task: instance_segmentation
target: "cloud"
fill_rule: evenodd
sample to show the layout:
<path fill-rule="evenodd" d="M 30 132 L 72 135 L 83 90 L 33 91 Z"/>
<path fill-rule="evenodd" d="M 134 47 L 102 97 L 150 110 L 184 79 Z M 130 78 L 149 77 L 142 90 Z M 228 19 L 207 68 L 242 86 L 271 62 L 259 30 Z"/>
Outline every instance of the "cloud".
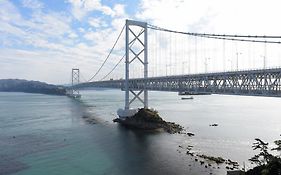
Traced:
<path fill-rule="evenodd" d="M 32 30 L 36 30 L 48 37 L 56 37 L 64 35 L 65 33 L 69 33 L 72 30 L 70 25 L 71 23 L 71 18 L 70 18 L 66 15 L 62 13 L 52 12 L 48 12 L 50 13 L 35 13 L 33 14 L 33 18 L 29 21 L 33 23 L 34 24 L 30 25 L 30 26 Z"/>
<path fill-rule="evenodd" d="M 10 40 L 17 41 L 14 43 L 19 43 L 18 46 L 22 45 L 26 47 L 31 46 L 36 48 L 51 49 L 59 49 L 65 51 L 64 44 L 67 40 L 66 36 L 70 36 L 74 37 L 75 33 L 70 26 L 71 22 L 71 18 L 66 15 L 62 13 L 56 12 L 51 12 L 45 13 L 38 11 L 33 11 L 30 19 L 24 19 L 21 15 L 19 11 L 15 8 L 13 4 L 8 1 L 4 1 L 0 3 L 0 7 L 3 7 L 0 13 L 2 14 L 0 20 L 1 27 L 0 30 L 1 34 L 5 36 L 5 38 L 0 38 L 4 44 L 5 40 Z"/>
<path fill-rule="evenodd" d="M 13 4 L 8 1 L 2 0 L 4 1 L 0 1 L 0 8 L 1 6 L 0 13 L 0 20 L 3 21 L 7 22 L 8 21 L 15 21 L 15 22 L 21 19 L 21 16 L 18 11 Z"/>
<path fill-rule="evenodd" d="M 187 0 L 189 1 L 177 0 L 142 0 L 140 3 L 140 9 L 136 15 L 137 18 L 142 20 L 147 21 L 147 20 L 153 24 L 171 28 L 176 29 L 187 30 L 189 26 L 193 25 L 193 24 L 198 22 L 202 17 L 211 15 L 211 10 L 208 6 L 208 1 L 200 0 L 195 1 Z"/>
<path fill-rule="evenodd" d="M 69 33 L 68 37 L 74 39 L 78 37 L 78 35 L 76 33 L 72 32 L 70 33 Z"/>
<path fill-rule="evenodd" d="M 281 15 L 281 11 L 277 9 L 281 6 L 281 2 L 277 0 L 263 1 L 265 0 L 250 0 L 246 1 L 242 0 L 229 1 L 221 0 L 214 0 L 210 1 L 206 0 L 141 0 L 139 9 L 136 15 L 138 19 L 146 21 L 147 20 L 153 24 L 171 28 L 194 32 L 215 32 L 219 33 L 223 32 L 234 33 L 252 33 L 259 34 L 264 33 L 268 34 L 273 33 L 280 33 L 281 26 L 274 20 L 276 17 Z"/>
<path fill-rule="evenodd" d="M 182 31 L 214 33 L 225 33 L 270 34 L 279 34 L 281 30 L 280 25 L 274 19 L 281 15 L 278 7 L 281 5 L 275 0 L 270 0 L 270 3 L 259 0 L 251 0 L 247 1 L 239 0 L 233 1 L 215 0 L 211 1 L 205 0 L 140 0 L 139 4 L 132 3 L 120 4 L 120 3 L 97 0 L 68 0 L 65 6 L 65 10 L 57 11 L 48 6 L 46 1 L 44 5 L 39 1 L 23 0 L 21 5 L 13 4 L 13 1 L 4 0 L 0 2 L 0 51 L 1 67 L 5 67 L 12 77 L 17 77 L 23 75 L 31 79 L 37 79 L 50 82 L 57 82 L 68 81 L 71 67 L 79 67 L 86 78 L 91 76 L 98 68 L 104 60 L 125 23 L 125 18 L 130 18 L 138 20 L 145 21 L 158 26 Z M 167 63 L 171 54 L 174 62 L 180 62 L 187 57 L 188 50 L 183 50 L 185 46 L 192 46 L 191 57 L 195 57 L 194 40 L 190 42 L 182 41 L 184 37 L 179 36 L 170 40 L 169 35 L 163 36 L 157 42 L 153 33 L 149 33 L 149 56 L 150 66 L 156 66 L 150 63 L 156 62 L 153 58 L 159 58 L 157 63 L 163 65 Z M 124 36 L 123 34 L 115 50 L 99 76 L 103 75 L 111 69 L 124 53 Z M 198 62 L 204 62 L 204 54 L 201 48 L 203 44 L 199 38 L 197 41 Z M 218 43 L 212 42 L 207 42 L 208 47 L 207 50 L 215 50 L 211 48 Z M 119 72 L 114 72 L 116 76 L 121 76 L 124 72 L 121 64 Z M 33 67 L 26 73 L 22 72 L 29 65 Z M 214 58 L 221 53 L 211 55 L 211 61 L 215 62 Z M 179 52 L 173 51 L 169 51 L 169 44 Z M 228 50 L 236 47 L 227 43 Z M 16 66 L 7 66 L 8 61 Z M 230 58 L 236 54 L 228 54 L 227 57 Z M 158 66 L 159 69 L 165 70 L 166 67 L 162 67 Z M 244 49 L 242 57 L 246 57 Z M 22 9 L 23 7 L 32 9 L 30 10 Z M 40 69 L 43 73 L 40 79 Z M 50 69 L 52 75 L 48 76 Z M 259 56 L 263 53 L 255 53 Z M 160 48 L 157 53 L 153 52 Z M 177 71 L 183 69 L 178 67 Z M 159 39 L 160 34 L 156 34 Z M 63 3 L 59 1 L 56 3 Z M 214 66 L 218 65 L 213 63 Z"/>
<path fill-rule="evenodd" d="M 21 37 L 27 34 L 26 33 L 26 32 L 20 28 L 8 23 L 1 21 L 0 20 L 1 29 L 0 27 L 0 32 L 3 33 L 10 35 L 13 35 L 15 37 Z"/>
<path fill-rule="evenodd" d="M 22 3 L 23 7 L 34 9 L 41 9 L 45 6 L 44 5 L 43 3 L 38 1 L 39 0 L 23 0 Z"/>
<path fill-rule="evenodd" d="M 31 18 L 27 19 L 23 18 L 17 8 L 9 1 L 0 1 L 0 41 L 1 47 L 0 51 L 1 67 L 5 67 L 6 73 L 2 74 L 0 78 L 18 78 L 37 79 L 42 81 L 57 82 L 61 78 L 49 77 L 42 72 L 48 72 L 51 67 L 47 65 L 51 63 L 53 64 L 52 69 L 58 65 L 64 67 L 65 62 L 64 58 L 69 58 L 70 63 L 75 60 L 74 56 L 67 56 L 70 50 L 73 45 L 72 38 L 77 38 L 76 34 L 70 26 L 71 20 L 67 15 L 57 12 L 53 12 L 43 13 L 36 10 L 32 11 Z M 61 72 L 60 68 L 54 72 Z M 31 68 L 28 70 L 25 68 Z"/>
<path fill-rule="evenodd" d="M 92 18 L 94 17 L 89 17 L 88 19 L 88 23 L 91 24 L 89 25 L 95 28 L 100 28 L 101 27 L 105 28 L 109 26 L 108 25 L 105 20 L 104 20 L 101 18 L 96 18 L 98 17 Z"/>
<path fill-rule="evenodd" d="M 256 35 L 280 35 L 281 25 L 275 20 L 277 16 L 281 16 L 281 11 L 277 9 L 281 6 L 281 2 L 277 0 L 263 1 L 265 0 L 250 0 L 246 1 L 240 0 L 231 1 L 219 0 L 214 0 L 210 1 L 206 0 L 141 0 L 137 11 L 135 17 L 138 20 L 146 21 L 151 24 L 166 28 L 180 31 L 204 33 L 233 34 Z M 169 65 L 171 60 L 175 66 L 175 72 L 181 73 L 183 62 L 190 58 L 192 63 L 193 73 L 196 66 L 199 72 L 204 72 L 205 62 L 206 57 L 210 58 L 208 65 L 208 71 L 223 71 L 223 58 L 228 70 L 236 68 L 236 52 L 244 53 L 239 56 L 239 69 L 245 69 L 262 67 L 262 56 L 265 55 L 268 59 L 268 66 L 277 66 L 278 54 L 280 57 L 280 50 L 277 45 L 227 41 L 206 39 L 190 37 L 183 37 L 183 35 L 174 35 L 170 36 L 164 32 L 156 32 L 157 34 L 149 33 L 150 57 L 150 67 L 156 66 L 158 70 L 163 70 L 167 69 L 165 66 Z M 225 43 L 225 49 L 222 47 Z M 222 55 L 225 51 L 225 56 Z M 172 49 L 165 49 L 171 47 Z"/>
<path fill-rule="evenodd" d="M 78 30 L 80 33 L 84 33 L 85 31 L 85 29 L 80 27 L 79 26 Z"/>
<path fill-rule="evenodd" d="M 100 27 L 101 21 L 100 19 L 96 18 L 89 18 L 89 24 L 94 27 Z"/>
<path fill-rule="evenodd" d="M 101 12 L 106 15 L 110 16 L 114 16 L 115 14 L 114 12 L 109 6 L 103 5 L 102 4 L 100 1 L 101 0 L 69 0 L 68 2 L 71 4 L 72 8 L 72 13 L 75 18 L 79 20 L 81 20 L 90 12 L 97 11 Z"/>
<path fill-rule="evenodd" d="M 126 16 L 125 7 L 125 5 L 123 4 L 116 4 L 113 9 L 114 11 L 116 16 Z"/>

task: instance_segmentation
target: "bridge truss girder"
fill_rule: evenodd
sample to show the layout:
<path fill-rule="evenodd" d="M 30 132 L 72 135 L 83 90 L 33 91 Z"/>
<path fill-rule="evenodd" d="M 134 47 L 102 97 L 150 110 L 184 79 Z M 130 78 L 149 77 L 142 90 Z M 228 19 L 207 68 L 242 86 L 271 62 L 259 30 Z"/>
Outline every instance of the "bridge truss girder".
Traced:
<path fill-rule="evenodd" d="M 236 95 L 257 96 L 268 96 L 281 97 L 281 67 L 276 69 L 268 69 L 256 70 L 242 71 L 226 72 L 203 74 L 183 75 L 173 76 L 153 77 L 145 79 L 144 78 L 132 79 L 129 80 L 128 85 L 131 90 L 143 90 L 145 86 L 146 90 L 159 91 L 167 91 L 182 92 L 201 93 L 224 94 Z M 124 91 L 125 84 L 125 80 L 113 80 L 109 81 L 94 82 L 85 84 L 80 84 L 80 88 L 87 87 L 99 87 L 116 88 L 120 88 Z"/>

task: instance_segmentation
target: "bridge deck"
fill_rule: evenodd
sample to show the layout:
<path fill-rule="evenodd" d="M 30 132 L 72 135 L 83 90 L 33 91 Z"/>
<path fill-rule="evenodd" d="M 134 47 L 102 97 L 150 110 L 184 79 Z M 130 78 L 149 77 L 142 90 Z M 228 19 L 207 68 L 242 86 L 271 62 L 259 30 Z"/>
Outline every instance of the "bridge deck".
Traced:
<path fill-rule="evenodd" d="M 129 88 L 132 90 L 143 90 L 145 87 L 147 90 L 158 91 L 168 91 L 181 92 L 202 93 L 225 94 L 237 95 L 258 96 L 270 96 L 281 97 L 281 68 L 275 68 L 273 69 L 252 70 L 242 71 L 238 71 L 224 72 L 183 75 L 152 77 L 146 79 L 142 78 L 132 79 L 129 80 Z M 82 83 L 76 86 L 76 88 L 101 87 L 106 88 L 117 88 L 124 89 L 124 84 L 125 80 L 110 80 L 106 81 L 98 81 L 94 82 Z"/>

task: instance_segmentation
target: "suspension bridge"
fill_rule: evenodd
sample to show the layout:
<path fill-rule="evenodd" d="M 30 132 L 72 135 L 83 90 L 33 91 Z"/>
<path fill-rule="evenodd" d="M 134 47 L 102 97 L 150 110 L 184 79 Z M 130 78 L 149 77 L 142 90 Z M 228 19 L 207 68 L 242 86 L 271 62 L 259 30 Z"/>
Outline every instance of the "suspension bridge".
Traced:
<path fill-rule="evenodd" d="M 281 36 L 255 35 L 240 35 L 218 34 L 184 32 L 180 31 L 167 29 L 149 24 L 145 22 L 127 20 L 112 48 L 102 64 L 92 77 L 88 81 L 80 82 L 80 69 L 72 69 L 72 78 L 71 95 L 75 97 L 80 97 L 79 89 L 94 87 L 107 88 L 117 88 L 125 91 L 125 108 L 118 110 L 118 115 L 122 117 L 132 116 L 137 110 L 131 109 L 130 106 L 135 100 L 139 100 L 146 109 L 148 106 L 148 91 L 168 91 L 192 94 L 221 94 L 255 96 L 281 97 L 281 68 L 277 67 L 280 63 L 280 43 Z M 98 80 L 93 81 L 105 66 L 109 58 L 114 52 L 115 48 L 122 35 L 125 31 L 125 53 L 108 72 Z M 118 74 L 117 68 L 121 72 L 125 72 L 118 78 L 107 78 Z M 213 70 L 210 69 L 209 65 L 213 65 Z M 124 66 L 120 66 L 123 60 Z M 173 39 L 173 35 L 177 35 Z M 187 43 L 184 39 L 188 39 Z"/>

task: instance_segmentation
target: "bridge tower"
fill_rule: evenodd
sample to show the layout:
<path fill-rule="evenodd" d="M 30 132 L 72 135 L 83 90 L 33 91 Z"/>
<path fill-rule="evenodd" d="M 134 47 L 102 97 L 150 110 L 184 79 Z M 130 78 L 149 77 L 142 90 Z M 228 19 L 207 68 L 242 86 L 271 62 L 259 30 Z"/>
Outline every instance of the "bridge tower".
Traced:
<path fill-rule="evenodd" d="M 124 86 L 125 94 L 125 108 L 123 109 L 119 109 L 117 113 L 121 117 L 126 117 L 133 116 L 137 111 L 137 109 L 132 109 L 130 108 L 130 104 L 137 99 L 142 103 L 143 103 L 144 108 L 148 108 L 148 92 L 146 86 L 146 80 L 148 76 L 148 53 L 147 28 L 147 24 L 146 22 L 142 22 L 130 20 L 126 20 L 126 24 L 125 29 L 126 33 L 125 46 L 126 51 L 125 70 L 125 88 Z M 130 64 L 134 61 L 139 61 L 140 65 L 143 66 L 144 70 L 143 74 L 144 82 L 144 88 L 138 92 L 134 92 L 134 90 L 130 88 L 130 79 L 129 75 L 130 71 Z M 142 32 L 138 33 L 135 33 L 134 27 L 140 28 Z M 137 49 L 132 47 L 132 45 L 136 43 L 137 41 L 139 46 Z M 133 97 L 130 101 L 130 92 L 133 96 Z M 140 97 L 141 94 L 143 94 L 143 98 Z M 134 71 L 136 70 L 131 70 Z"/>
<path fill-rule="evenodd" d="M 71 80 L 71 92 L 70 96 L 74 98 L 80 98 L 81 96 L 78 88 L 75 87 L 76 84 L 77 86 L 80 82 L 80 70 L 76 68 L 74 68 L 72 69 Z"/>

